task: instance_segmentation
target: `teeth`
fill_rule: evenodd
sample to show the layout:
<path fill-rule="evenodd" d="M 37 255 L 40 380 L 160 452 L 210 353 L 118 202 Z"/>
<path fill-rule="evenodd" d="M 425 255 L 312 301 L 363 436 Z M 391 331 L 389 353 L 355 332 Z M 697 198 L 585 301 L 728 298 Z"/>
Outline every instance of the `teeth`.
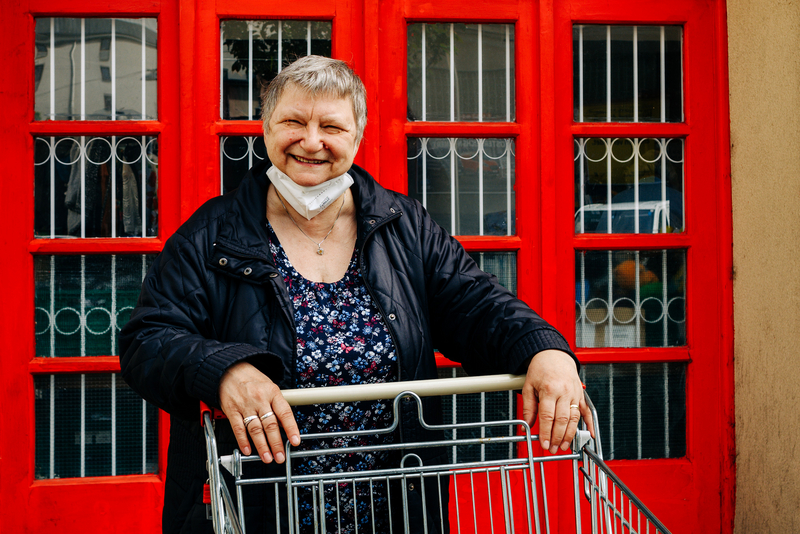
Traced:
<path fill-rule="evenodd" d="M 324 162 L 320 160 L 313 160 L 307 159 L 294 155 L 292 156 L 299 161 L 304 163 L 315 164 L 320 164 Z"/>

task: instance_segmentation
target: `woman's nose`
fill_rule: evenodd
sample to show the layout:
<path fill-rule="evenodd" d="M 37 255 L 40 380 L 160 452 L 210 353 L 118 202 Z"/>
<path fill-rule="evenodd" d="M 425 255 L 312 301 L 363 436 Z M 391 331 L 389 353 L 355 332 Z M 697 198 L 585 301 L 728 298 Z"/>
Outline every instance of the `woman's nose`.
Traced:
<path fill-rule="evenodd" d="M 314 125 L 308 125 L 305 131 L 301 144 L 302 148 L 309 153 L 319 152 L 324 146 L 322 139 L 322 132 L 318 126 Z"/>

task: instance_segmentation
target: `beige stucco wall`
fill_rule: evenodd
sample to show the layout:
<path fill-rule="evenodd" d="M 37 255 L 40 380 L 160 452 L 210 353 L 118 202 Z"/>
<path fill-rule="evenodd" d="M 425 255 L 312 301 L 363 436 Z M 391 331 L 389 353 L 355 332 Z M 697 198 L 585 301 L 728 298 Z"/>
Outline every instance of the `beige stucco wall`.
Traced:
<path fill-rule="evenodd" d="M 800 532 L 800 345 L 797 341 L 800 331 L 800 2 L 789 0 L 727 0 L 728 24 L 732 161 L 735 329 L 735 385 L 737 468 L 736 534 Z"/>

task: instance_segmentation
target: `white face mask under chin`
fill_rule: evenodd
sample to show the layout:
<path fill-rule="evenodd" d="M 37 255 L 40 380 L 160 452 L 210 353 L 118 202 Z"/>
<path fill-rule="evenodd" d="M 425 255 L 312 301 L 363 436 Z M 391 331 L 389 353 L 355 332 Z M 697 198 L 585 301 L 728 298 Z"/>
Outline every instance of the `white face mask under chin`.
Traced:
<path fill-rule="evenodd" d="M 268 169 L 266 173 L 271 182 L 284 199 L 301 215 L 309 220 L 325 210 L 333 201 L 341 196 L 353 183 L 352 177 L 347 173 L 315 186 L 302 186 L 297 184 L 287 175 L 273 165 Z"/>

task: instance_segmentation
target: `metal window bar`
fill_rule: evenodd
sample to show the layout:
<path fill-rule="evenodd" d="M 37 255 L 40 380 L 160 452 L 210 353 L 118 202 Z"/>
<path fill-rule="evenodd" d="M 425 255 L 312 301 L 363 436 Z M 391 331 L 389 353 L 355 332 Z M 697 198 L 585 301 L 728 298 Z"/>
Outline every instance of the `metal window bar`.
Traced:
<path fill-rule="evenodd" d="M 252 120 L 253 116 L 253 21 L 247 21 L 248 33 L 248 120 Z"/>
<path fill-rule="evenodd" d="M 450 146 L 450 171 L 451 219 L 450 223 L 453 235 L 459 235 L 460 219 L 461 218 L 456 216 L 459 214 L 458 205 L 457 174 L 455 139 L 453 138 L 448 139 Z"/>
<path fill-rule="evenodd" d="M 455 120 L 455 57 L 454 34 L 454 24 L 450 22 L 449 29 L 449 58 L 450 80 L 450 122 Z"/>
<path fill-rule="evenodd" d="M 422 108 L 421 121 L 427 121 L 427 102 L 426 98 L 427 94 L 426 88 L 427 84 L 426 71 L 427 73 L 427 65 L 426 32 L 427 24 L 424 23 L 420 26 L 422 27 L 421 36 L 421 68 L 422 72 L 421 81 L 422 79 L 421 94 Z M 423 171 L 424 173 L 424 166 Z"/>
<path fill-rule="evenodd" d="M 633 122 L 639 122 L 639 111 L 638 76 L 638 26 L 633 26 L 633 62 L 632 66 L 633 74 Z"/>
<path fill-rule="evenodd" d="M 116 204 L 117 194 L 117 178 L 116 161 L 115 161 L 117 138 L 116 136 L 111 136 L 111 155 L 110 153 L 111 164 L 111 237 L 117 237 L 117 223 L 116 219 L 117 215 L 117 208 Z"/>
<path fill-rule="evenodd" d="M 478 68 L 478 122 L 483 122 L 483 39 L 482 24 L 477 25 L 478 48 L 477 52 Z"/>
<path fill-rule="evenodd" d="M 584 33 L 583 35 L 584 25 L 578 25 L 579 39 L 578 47 L 579 63 L 579 71 L 578 75 L 579 83 L 579 122 L 584 122 L 584 70 L 583 66 L 584 44 Z"/>
<path fill-rule="evenodd" d="M 508 139 L 506 142 L 506 199 L 507 227 L 507 235 L 512 235 L 512 229 L 514 226 L 514 221 L 511 220 L 513 212 L 512 209 L 512 202 L 513 176 L 512 170 L 513 156 L 513 145 L 512 140 Z"/>
<path fill-rule="evenodd" d="M 146 71 L 146 32 L 145 19 L 141 18 L 141 37 L 142 41 L 141 58 L 141 103 L 142 107 L 141 112 L 141 120 L 146 120 Z M 143 229 L 145 226 L 143 216 Z M 144 141 L 142 145 L 144 148 Z"/>
<path fill-rule="evenodd" d="M 116 19 L 112 18 L 111 21 L 111 40 L 110 45 L 111 67 L 111 120 L 116 120 Z M 112 217 L 112 225 L 115 222 Z"/>
<path fill-rule="evenodd" d="M 49 388 L 50 388 L 49 411 L 49 478 L 51 479 L 55 478 L 55 375 L 50 375 Z"/>
<path fill-rule="evenodd" d="M 669 369 L 668 365 L 665 361 L 663 364 L 664 388 L 664 450 L 665 459 L 670 457 L 670 420 L 669 383 Z"/>
<path fill-rule="evenodd" d="M 614 392 L 614 364 L 612 363 L 608 365 L 609 401 L 609 410 L 608 414 L 609 422 L 609 458 L 614 460 L 615 440 L 615 434 L 614 430 L 615 426 L 615 408 L 614 401 L 615 397 Z"/>
<path fill-rule="evenodd" d="M 511 70 L 510 61 L 511 63 L 510 38 L 510 27 L 507 23 L 505 26 L 505 66 L 506 88 L 506 122 L 511 122 L 511 91 L 512 91 L 510 74 Z"/>
<path fill-rule="evenodd" d="M 606 26 L 606 121 L 611 122 L 611 25 Z"/>
<path fill-rule="evenodd" d="M 660 58 L 660 114 L 661 122 L 666 122 L 666 104 L 665 71 L 665 27 L 661 25 L 659 38 Z"/>
<path fill-rule="evenodd" d="M 86 81 L 85 73 L 86 71 L 85 50 L 86 49 L 85 42 L 85 25 L 86 19 L 81 19 L 81 33 L 80 56 L 81 60 L 80 79 L 81 90 L 80 103 L 80 116 L 82 121 L 86 120 L 85 109 Z"/>
<path fill-rule="evenodd" d="M 606 202 L 608 214 L 607 221 L 607 233 L 611 234 L 613 232 L 612 227 L 613 218 L 612 203 L 613 194 L 612 191 L 612 168 L 611 145 L 611 139 L 607 138 L 602 139 L 606 146 L 606 191 L 607 197 Z"/>
<path fill-rule="evenodd" d="M 283 51 L 282 40 L 283 40 L 282 36 L 283 28 L 282 21 L 278 21 L 278 63 L 277 70 L 279 74 L 282 70 L 283 64 Z"/>
<path fill-rule="evenodd" d="M 80 185 L 81 183 L 80 190 L 81 203 L 80 210 L 80 219 L 81 223 L 80 238 L 86 238 L 86 215 L 85 211 L 86 207 L 86 189 L 85 176 L 86 178 L 85 157 L 86 152 L 85 149 L 86 145 L 85 140 L 85 136 L 80 136 Z M 51 179 L 55 179 L 54 175 Z"/>
<path fill-rule="evenodd" d="M 55 64 L 56 62 L 51 59 L 49 62 L 50 72 L 50 77 L 49 81 L 50 87 L 50 93 L 49 97 L 50 105 L 50 120 L 55 120 Z M 50 53 L 51 55 L 55 54 L 55 18 L 51 17 L 50 20 Z"/>
<path fill-rule="evenodd" d="M 659 26 L 659 69 L 660 109 L 660 122 L 666 122 L 666 26 Z M 633 35 L 632 44 L 633 48 L 632 59 L 633 93 L 633 122 L 639 122 L 639 82 L 638 77 L 639 43 L 638 32 L 639 26 L 632 26 Z M 579 86 L 578 97 L 578 122 L 584 122 L 584 71 L 583 67 L 584 47 L 584 25 L 577 25 L 578 35 L 578 82 Z M 612 63 L 611 44 L 611 25 L 606 25 L 606 121 L 611 123 L 611 67 Z M 681 110 L 683 110 L 684 100 L 683 92 L 681 90 Z M 681 83 L 684 77 L 681 68 Z"/>
<path fill-rule="evenodd" d="M 385 484 L 388 507 L 402 512 L 401 524 L 393 523 L 392 513 L 387 516 L 390 532 L 445 530 L 444 515 L 450 515 L 451 530 L 460 532 L 471 521 L 477 533 L 479 520 L 488 520 L 494 533 L 496 521 L 507 532 L 550 532 L 544 463 L 565 461 L 572 465 L 573 494 L 577 533 L 581 532 L 582 519 L 590 517 L 594 534 L 669 532 L 663 525 L 605 464 L 599 427 L 595 429 L 595 439 L 591 439 L 586 430 L 579 430 L 570 453 L 557 456 L 533 457 L 531 444 L 538 439 L 523 421 L 508 420 L 522 430 L 521 434 L 497 439 L 526 447 L 526 454 L 506 460 L 486 462 L 477 461 L 424 466 L 414 454 L 405 455 L 398 468 L 298 476 L 291 471 L 294 459 L 324 455 L 374 452 L 376 447 L 350 447 L 320 450 L 294 450 L 287 444 L 286 475 L 252 479 L 244 475 L 244 464 L 261 461 L 258 456 L 242 456 L 237 450 L 230 455 L 219 456 L 211 410 L 203 406 L 202 413 L 208 458 L 210 511 L 213 529 L 218 534 L 244 532 L 242 503 L 244 486 L 270 485 L 275 495 L 275 521 L 278 528 L 284 511 L 289 521 L 289 533 L 298 532 L 300 515 L 297 501 L 305 493 L 316 513 L 312 514 L 314 532 L 335 522 L 334 530 L 342 530 L 341 489 L 348 488 L 354 496 L 345 502 L 359 513 L 357 487 L 365 488 L 363 500 L 369 499 L 368 513 L 373 510 L 376 484 Z M 293 405 L 393 398 L 394 423 L 386 431 L 396 429 L 401 398 L 412 398 L 421 414 L 421 398 L 426 396 L 518 389 L 524 381 L 523 376 L 499 375 L 491 377 L 474 377 L 286 391 L 286 400 Z M 437 526 L 429 525 L 423 510 L 423 525 L 409 524 L 407 489 L 418 484 L 422 502 L 426 502 L 426 492 L 437 492 L 441 503 L 441 482 L 452 477 L 454 492 L 449 512 L 439 507 Z M 446 445 L 446 441 L 380 445 L 376 449 L 385 450 Z M 476 492 L 475 477 L 495 480 L 500 489 Z M 221 466 L 233 474 L 236 503 L 222 477 Z M 450 429 L 453 425 L 430 426 L 419 416 L 421 426 L 433 429 Z M 304 435 L 304 440 L 322 439 L 326 434 Z M 327 517 L 323 510 L 336 506 L 335 517 Z M 586 396 L 595 421 L 599 421 L 595 407 Z M 511 491 L 511 480 L 521 481 L 519 490 Z M 480 438 L 457 440 L 463 444 L 479 442 Z M 462 428 L 472 428 L 483 423 L 454 425 Z M 325 488 L 331 488 L 333 499 L 325 498 Z M 478 508 L 490 510 L 489 516 L 478 513 Z M 402 483 L 392 490 L 391 481 Z M 356 434 L 375 434 L 374 429 Z M 279 494 L 285 494 L 287 501 L 282 503 Z M 370 517 L 375 531 L 375 513 Z M 403 493 L 399 497 L 392 493 L 398 489 Z M 468 496 L 460 494 L 463 489 L 469 490 Z"/>

